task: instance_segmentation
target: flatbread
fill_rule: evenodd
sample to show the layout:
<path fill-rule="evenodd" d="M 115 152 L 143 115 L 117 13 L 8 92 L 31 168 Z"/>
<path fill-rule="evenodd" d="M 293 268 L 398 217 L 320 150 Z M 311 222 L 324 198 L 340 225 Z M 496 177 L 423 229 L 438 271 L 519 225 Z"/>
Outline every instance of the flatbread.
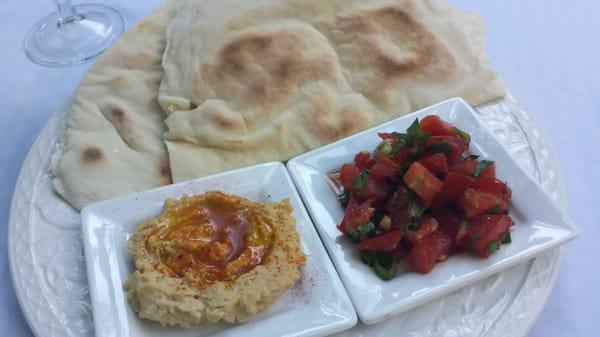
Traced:
<path fill-rule="evenodd" d="M 298 0 L 229 0 L 213 1 L 191 0 L 172 21 L 167 31 L 167 46 L 163 59 L 164 76 L 159 90 L 159 102 L 168 115 L 165 134 L 173 180 L 180 181 L 270 160 L 283 160 L 377 124 L 453 96 L 461 96 L 474 106 L 504 95 L 503 85 L 491 67 L 483 47 L 484 31 L 482 20 L 473 15 L 458 12 L 442 0 L 376 0 L 372 1 Z"/>
<path fill-rule="evenodd" d="M 165 44 L 164 32 L 169 22 L 183 5 L 183 0 L 169 0 L 121 37 L 92 67 L 81 83 L 66 121 L 66 129 L 58 149 L 53 156 L 53 183 L 56 191 L 78 210 L 90 203 L 170 183 L 171 179 L 167 152 L 162 139 L 165 115 L 157 102 L 157 93 L 162 76 L 161 62 Z"/>

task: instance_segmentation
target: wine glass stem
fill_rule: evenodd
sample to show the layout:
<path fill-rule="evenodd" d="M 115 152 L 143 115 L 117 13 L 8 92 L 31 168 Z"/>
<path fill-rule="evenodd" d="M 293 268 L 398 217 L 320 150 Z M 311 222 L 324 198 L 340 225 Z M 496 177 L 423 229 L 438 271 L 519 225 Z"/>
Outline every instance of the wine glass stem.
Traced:
<path fill-rule="evenodd" d="M 81 17 L 76 13 L 71 5 L 71 0 L 55 0 L 58 10 L 58 22 L 59 26 L 78 20 Z"/>

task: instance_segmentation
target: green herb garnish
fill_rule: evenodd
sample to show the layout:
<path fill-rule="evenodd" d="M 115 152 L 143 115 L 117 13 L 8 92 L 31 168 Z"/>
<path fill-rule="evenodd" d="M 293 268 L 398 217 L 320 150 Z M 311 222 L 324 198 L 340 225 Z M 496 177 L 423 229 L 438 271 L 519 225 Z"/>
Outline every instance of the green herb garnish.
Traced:
<path fill-rule="evenodd" d="M 375 262 L 376 257 L 376 253 L 371 251 L 361 251 L 361 258 L 364 263 L 370 266 L 373 266 Z"/>
<path fill-rule="evenodd" d="M 367 234 L 372 231 L 375 227 L 375 225 L 371 222 L 367 222 L 369 223 L 362 224 L 354 228 L 348 228 L 347 233 L 354 242 L 356 242 L 360 241 L 361 234 L 362 235 Z"/>
<path fill-rule="evenodd" d="M 478 163 L 477 164 L 472 174 L 473 177 L 478 177 L 486 168 L 494 163 L 495 162 L 487 160 L 483 160 Z"/>
<path fill-rule="evenodd" d="M 356 191 L 360 190 L 366 186 L 368 179 L 369 173 L 368 171 L 363 169 L 358 176 L 354 179 L 353 184 L 353 190 Z"/>
<path fill-rule="evenodd" d="M 395 275 L 396 271 L 396 264 L 394 260 L 394 257 L 390 254 L 379 253 L 376 257 L 374 263 L 372 267 L 376 275 L 383 280 L 388 280 L 392 279 Z"/>
<path fill-rule="evenodd" d="M 426 209 L 416 198 L 411 198 L 409 201 L 409 213 L 410 215 L 413 219 L 420 218 L 423 213 Z"/>
<path fill-rule="evenodd" d="M 464 140 L 467 144 L 470 143 L 471 137 L 469 134 L 463 131 L 456 127 L 453 127 L 453 131 L 457 133 L 458 137 Z"/>
<path fill-rule="evenodd" d="M 477 155 L 469 154 L 471 155 L 469 155 L 463 158 L 466 160 L 476 160 L 481 156 Z"/>
<path fill-rule="evenodd" d="M 375 226 L 373 222 L 369 222 L 364 224 L 363 224 L 356 227 L 356 230 L 361 234 L 366 234 L 375 229 Z"/>
<path fill-rule="evenodd" d="M 492 214 L 503 214 L 501 206 L 498 204 L 495 205 L 488 211 Z"/>
<path fill-rule="evenodd" d="M 406 146 L 408 142 L 408 135 L 403 133 L 393 132 L 392 131 L 392 136 L 396 137 L 396 141 L 393 145 L 392 152 L 395 153 L 399 152 L 402 148 Z"/>
<path fill-rule="evenodd" d="M 418 118 L 416 118 L 407 130 L 408 141 L 408 145 L 412 146 L 417 145 L 424 145 L 428 138 L 431 137 L 431 133 L 423 131 L 421 129 Z"/>
<path fill-rule="evenodd" d="M 490 254 L 495 252 L 495 251 L 499 250 L 499 249 L 501 245 L 501 241 L 499 240 L 495 241 L 493 241 L 488 244 L 487 246 L 487 250 Z"/>
<path fill-rule="evenodd" d="M 510 232 L 507 232 L 503 238 L 502 237 L 501 243 L 504 244 L 508 244 L 512 242 L 512 240 Z"/>
<path fill-rule="evenodd" d="M 408 163 L 403 165 L 402 165 L 399 170 L 397 175 L 397 179 L 399 182 L 403 182 L 403 177 L 406 173 L 410 167 L 410 163 Z"/>
<path fill-rule="evenodd" d="M 423 131 L 420 126 L 419 120 L 416 118 L 407 130 L 407 145 L 411 147 L 411 154 L 416 155 L 421 153 L 427 141 L 431 137 L 431 133 Z"/>
<path fill-rule="evenodd" d="M 348 228 L 346 232 L 347 234 L 353 242 L 359 242 L 360 240 L 360 235 L 361 235 L 356 228 Z"/>
<path fill-rule="evenodd" d="M 350 195 L 347 191 L 345 191 L 340 195 L 338 196 L 338 200 L 344 208 L 346 208 L 349 201 Z"/>
<path fill-rule="evenodd" d="M 451 152 L 452 152 L 452 148 L 450 146 L 447 142 L 442 142 L 438 143 L 433 143 L 431 146 L 430 151 L 433 153 L 438 153 L 447 154 Z"/>
<path fill-rule="evenodd" d="M 419 220 L 415 220 L 415 221 L 410 222 L 406 224 L 404 224 L 404 228 L 407 230 L 411 231 L 415 231 L 419 230 L 419 229 L 421 225 Z"/>
<path fill-rule="evenodd" d="M 464 220 L 459 224 L 459 228 L 461 229 L 465 229 L 469 227 L 470 225 L 468 221 Z"/>

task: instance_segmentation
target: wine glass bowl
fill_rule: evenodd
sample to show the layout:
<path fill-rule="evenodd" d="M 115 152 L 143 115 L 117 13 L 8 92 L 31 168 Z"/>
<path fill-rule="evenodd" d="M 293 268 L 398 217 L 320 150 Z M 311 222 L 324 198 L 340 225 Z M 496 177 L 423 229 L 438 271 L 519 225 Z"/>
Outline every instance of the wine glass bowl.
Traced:
<path fill-rule="evenodd" d="M 91 60 L 98 56 L 120 36 L 124 29 L 124 21 L 121 15 L 115 10 L 107 6 L 95 4 L 88 4 L 71 6 L 69 1 L 61 1 L 57 1 L 58 10 L 37 22 L 25 37 L 24 46 L 25 53 L 32 61 L 45 66 L 67 66 L 81 64 Z"/>

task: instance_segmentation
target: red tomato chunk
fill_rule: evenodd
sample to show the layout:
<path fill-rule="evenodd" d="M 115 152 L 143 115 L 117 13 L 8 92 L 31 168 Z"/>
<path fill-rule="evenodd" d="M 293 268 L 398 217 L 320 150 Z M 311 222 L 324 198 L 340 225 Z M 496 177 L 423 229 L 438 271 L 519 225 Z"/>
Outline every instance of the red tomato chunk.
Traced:
<path fill-rule="evenodd" d="M 454 127 L 450 124 L 441 119 L 439 116 L 434 115 L 430 115 L 423 118 L 420 122 L 421 129 L 426 132 L 428 132 L 435 136 L 456 136 L 456 132 L 454 131 Z"/>
<path fill-rule="evenodd" d="M 448 167 L 447 160 L 446 156 L 440 153 L 436 153 L 417 161 L 421 164 L 426 167 L 429 171 L 435 175 L 444 174 L 448 172 Z"/>
<path fill-rule="evenodd" d="M 433 200 L 442 187 L 443 183 L 432 173 L 424 166 L 418 162 L 414 162 L 406 173 L 403 178 L 406 185 L 418 195 L 419 195 L 426 205 L 430 205 Z"/>
<path fill-rule="evenodd" d="M 387 157 L 380 157 L 375 163 L 370 170 L 370 174 L 375 177 L 388 178 L 395 179 L 399 171 L 400 167 L 398 164 L 391 159 Z"/>
<path fill-rule="evenodd" d="M 374 251 L 380 251 L 389 252 L 394 251 L 397 247 L 400 240 L 402 236 L 402 232 L 400 230 L 397 230 L 372 238 L 367 239 L 356 245 L 359 250 Z"/>
<path fill-rule="evenodd" d="M 477 255 L 483 257 L 488 257 L 493 251 L 491 245 L 502 240 L 509 230 L 514 224 L 513 220 L 507 215 L 481 215 L 470 220 L 466 235 L 471 251 Z"/>
<path fill-rule="evenodd" d="M 449 255 L 453 246 L 452 239 L 444 233 L 438 231 L 424 238 L 416 243 L 410 253 L 408 259 L 409 265 L 412 270 L 422 274 L 425 274 L 430 272 L 438 261 L 444 261 Z"/>
<path fill-rule="evenodd" d="M 372 200 L 368 200 L 360 204 L 355 198 L 351 198 L 348 204 L 345 212 L 343 221 L 338 228 L 345 233 L 351 228 L 355 228 L 360 225 L 369 222 L 375 211 L 375 209 L 371 207 Z"/>

